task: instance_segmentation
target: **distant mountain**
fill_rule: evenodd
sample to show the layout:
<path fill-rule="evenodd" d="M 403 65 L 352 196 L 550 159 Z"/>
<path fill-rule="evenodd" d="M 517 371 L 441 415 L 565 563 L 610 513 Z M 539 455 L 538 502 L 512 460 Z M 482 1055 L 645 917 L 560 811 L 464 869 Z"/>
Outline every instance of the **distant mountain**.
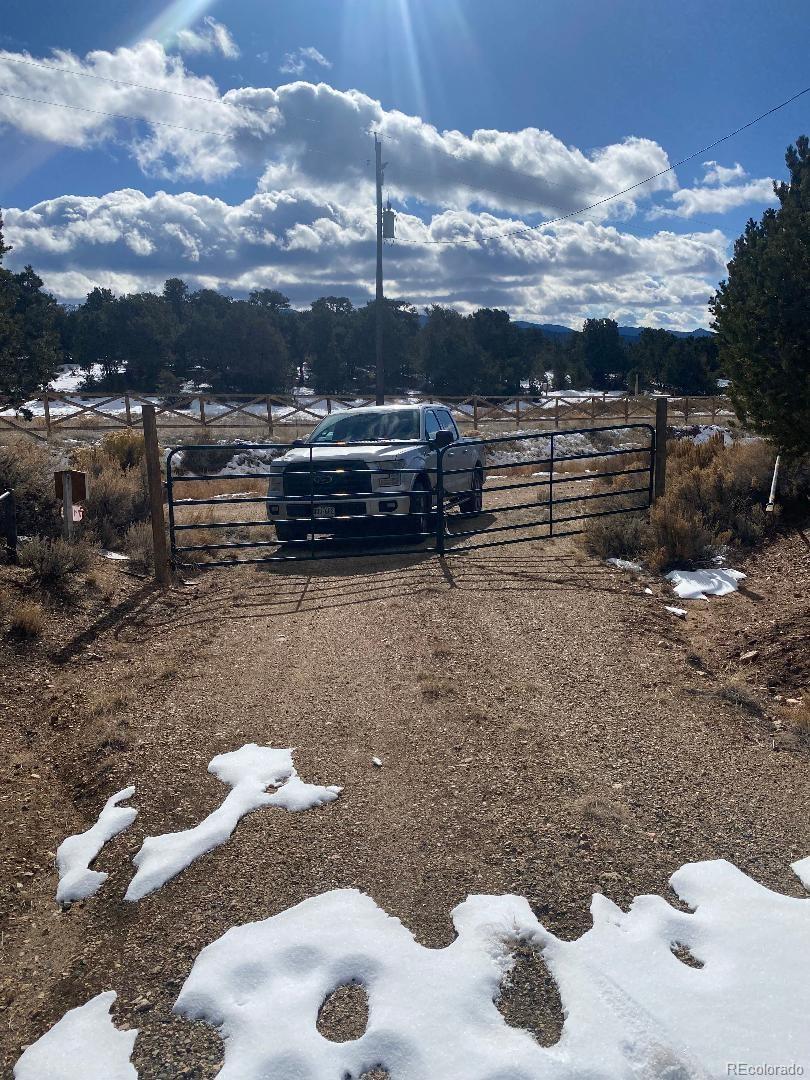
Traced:
<path fill-rule="evenodd" d="M 540 324 L 524 320 L 515 320 L 515 325 L 524 328 L 535 328 L 549 334 L 567 335 L 575 331 L 572 328 L 558 324 Z M 712 332 L 704 328 L 698 328 L 689 332 L 672 330 L 668 331 L 677 337 L 710 337 L 714 336 Z M 629 339 L 635 339 L 639 337 L 644 327 L 624 326 L 618 326 L 620 336 Z"/>

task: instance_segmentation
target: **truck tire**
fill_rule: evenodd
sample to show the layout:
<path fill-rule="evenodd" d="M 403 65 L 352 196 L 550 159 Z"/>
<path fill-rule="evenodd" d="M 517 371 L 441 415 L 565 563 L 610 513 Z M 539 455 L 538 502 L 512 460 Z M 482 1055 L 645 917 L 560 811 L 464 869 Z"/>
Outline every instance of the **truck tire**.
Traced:
<path fill-rule="evenodd" d="M 434 519 L 434 514 L 432 510 L 432 493 L 429 481 L 425 477 L 417 476 L 414 482 L 411 495 L 411 507 L 410 512 L 403 520 L 403 532 L 415 542 L 422 542 L 425 537 L 419 534 L 429 533 L 433 529 Z"/>
<path fill-rule="evenodd" d="M 469 491 L 459 498 L 459 507 L 462 513 L 475 515 L 481 513 L 483 508 L 483 484 L 484 482 L 483 471 L 480 466 L 476 466 L 473 473 L 472 481 L 472 485 Z"/>

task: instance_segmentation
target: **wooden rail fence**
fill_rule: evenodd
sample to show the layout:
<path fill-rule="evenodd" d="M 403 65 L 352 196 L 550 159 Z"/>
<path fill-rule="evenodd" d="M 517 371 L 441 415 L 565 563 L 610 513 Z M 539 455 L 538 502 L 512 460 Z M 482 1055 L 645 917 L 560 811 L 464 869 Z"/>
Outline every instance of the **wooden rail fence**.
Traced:
<path fill-rule="evenodd" d="M 0 435 L 24 435 L 43 442 L 80 434 L 98 435 L 111 431 L 140 429 L 144 405 L 154 406 L 158 430 L 176 433 L 207 431 L 215 439 L 218 431 L 250 430 L 254 436 L 272 437 L 291 427 L 310 428 L 331 412 L 374 404 L 374 399 L 345 395 L 300 395 L 296 394 L 224 395 L 200 393 L 176 394 L 169 397 L 131 392 L 113 393 L 48 392 L 17 409 L 0 396 Z M 483 425 L 514 425 L 515 431 L 526 425 L 550 428 L 611 421 L 654 421 L 657 397 L 605 394 L 585 395 L 520 395 L 505 397 L 465 396 L 393 395 L 386 398 L 387 403 L 437 402 L 449 407 L 459 425 L 473 429 Z M 668 396 L 670 424 L 713 423 L 734 414 L 727 396 Z"/>

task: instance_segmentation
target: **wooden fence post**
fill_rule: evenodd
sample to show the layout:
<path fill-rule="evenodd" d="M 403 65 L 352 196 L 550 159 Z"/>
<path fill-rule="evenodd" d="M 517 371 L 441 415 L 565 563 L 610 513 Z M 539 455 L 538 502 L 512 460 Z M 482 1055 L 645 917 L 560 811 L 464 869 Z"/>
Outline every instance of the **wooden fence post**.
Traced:
<path fill-rule="evenodd" d="M 204 429 L 206 426 L 205 399 L 204 395 L 200 394 L 198 399 L 200 422 L 201 427 Z"/>
<path fill-rule="evenodd" d="M 655 434 L 654 492 L 654 502 L 665 494 L 667 443 L 667 419 L 668 403 L 666 397 L 658 397 L 656 401 Z"/>
<path fill-rule="evenodd" d="M 145 453 L 154 554 L 154 570 L 156 583 L 162 587 L 169 587 L 171 579 L 166 537 L 163 503 L 163 489 L 155 408 L 153 404 L 144 401 L 142 408 L 143 429 L 145 445 Z"/>
<path fill-rule="evenodd" d="M 63 537 L 70 542 L 73 538 L 74 529 L 73 514 L 72 474 L 70 469 L 66 469 L 61 472 L 62 502 L 62 529 Z"/>
<path fill-rule="evenodd" d="M 273 426 L 272 403 L 271 398 L 268 394 L 266 397 L 266 419 L 269 437 L 272 439 L 273 435 Z"/>
<path fill-rule="evenodd" d="M 51 436 L 51 421 L 50 412 L 49 395 L 47 391 L 43 394 L 44 415 L 46 430 L 46 436 L 49 440 Z"/>

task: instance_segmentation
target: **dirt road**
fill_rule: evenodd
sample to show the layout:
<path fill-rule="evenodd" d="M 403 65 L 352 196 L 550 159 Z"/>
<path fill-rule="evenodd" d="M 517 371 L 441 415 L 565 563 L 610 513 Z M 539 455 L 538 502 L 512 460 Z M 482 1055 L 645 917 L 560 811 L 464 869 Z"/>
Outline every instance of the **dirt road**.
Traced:
<path fill-rule="evenodd" d="M 570 540 L 437 560 L 430 557 L 337 562 L 304 569 L 216 571 L 163 597 L 133 586 L 117 612 L 60 652 L 38 660 L 38 687 L 19 676 L 3 722 L 12 751 L 8 765 L 4 864 L 10 869 L 4 927 L 2 1069 L 5 1076 L 22 1049 L 69 1009 L 102 990 L 117 990 L 116 1021 L 140 1029 L 133 1059 L 143 1079 L 213 1076 L 222 1058 L 221 1042 L 209 1028 L 170 1016 L 172 1003 L 198 951 L 232 925 L 262 918 L 335 886 L 357 886 L 433 947 L 449 943 L 451 908 L 472 892 L 524 894 L 548 928 L 569 939 L 588 929 L 590 895 L 601 890 L 624 907 L 640 892 L 667 893 L 668 877 L 684 862 L 725 857 L 773 889 L 803 895 L 788 863 L 810 854 L 808 751 L 774 752 L 770 698 L 747 712 L 723 691 L 740 667 L 731 629 L 748 625 L 774 590 L 766 561 L 755 564 L 744 590 L 681 622 L 663 610 L 672 593 L 659 580 L 624 574 L 584 557 Z M 137 905 L 121 900 L 142 836 L 190 827 L 219 804 L 228 790 L 205 770 L 213 756 L 249 742 L 296 749 L 296 765 L 305 780 L 345 787 L 337 803 L 297 815 L 262 809 L 244 818 L 229 841 Z M 63 836 L 89 826 L 108 794 L 135 783 L 138 821 L 105 848 L 96 865 L 111 876 L 97 897 L 59 913 L 52 855 Z M 538 995 L 528 972 L 523 1003 L 510 1005 L 512 1019 L 541 1031 L 555 1027 L 554 1001 Z M 807 604 L 806 548 L 792 536 L 775 553 L 793 566 L 794 606 Z M 109 697 L 104 746 L 94 745 L 86 701 Z"/>

